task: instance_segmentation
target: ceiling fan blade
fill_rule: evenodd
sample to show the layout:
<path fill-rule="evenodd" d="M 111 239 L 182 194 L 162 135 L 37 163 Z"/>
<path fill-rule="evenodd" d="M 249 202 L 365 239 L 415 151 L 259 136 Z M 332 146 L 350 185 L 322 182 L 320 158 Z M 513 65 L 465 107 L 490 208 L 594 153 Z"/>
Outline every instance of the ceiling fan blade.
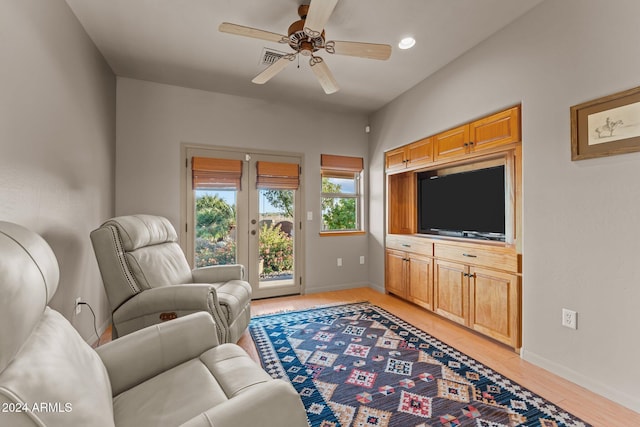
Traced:
<path fill-rule="evenodd" d="M 264 40 L 281 43 L 288 43 L 288 37 L 283 35 L 266 31 L 253 28 L 230 23 L 225 22 L 219 25 L 219 31 L 231 34 L 254 38 Z"/>
<path fill-rule="evenodd" d="M 282 57 L 277 61 L 271 65 L 253 79 L 252 82 L 258 84 L 264 84 L 287 67 L 291 63 L 292 63 L 296 55 L 294 54 L 290 54 Z"/>
<path fill-rule="evenodd" d="M 341 41 L 329 41 L 325 43 L 325 49 L 328 53 L 373 59 L 380 60 L 386 60 L 390 57 L 392 49 L 390 45 L 357 42 Z"/>
<path fill-rule="evenodd" d="M 336 5 L 339 0 L 313 0 L 310 5 L 305 22 L 304 31 L 310 37 L 319 37 L 323 30 Z"/>
<path fill-rule="evenodd" d="M 337 92 L 339 89 L 338 85 L 330 70 L 322 58 L 314 56 L 310 60 L 311 68 L 319 82 L 326 94 L 331 94 Z"/>

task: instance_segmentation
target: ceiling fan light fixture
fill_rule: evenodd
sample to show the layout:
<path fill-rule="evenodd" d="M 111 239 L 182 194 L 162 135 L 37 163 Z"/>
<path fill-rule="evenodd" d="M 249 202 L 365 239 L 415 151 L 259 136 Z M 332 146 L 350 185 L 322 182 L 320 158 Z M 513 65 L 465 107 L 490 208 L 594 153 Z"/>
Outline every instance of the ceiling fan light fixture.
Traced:
<path fill-rule="evenodd" d="M 416 44 L 416 40 L 412 37 L 405 37 L 399 42 L 398 47 L 403 50 L 405 50 L 411 48 Z"/>

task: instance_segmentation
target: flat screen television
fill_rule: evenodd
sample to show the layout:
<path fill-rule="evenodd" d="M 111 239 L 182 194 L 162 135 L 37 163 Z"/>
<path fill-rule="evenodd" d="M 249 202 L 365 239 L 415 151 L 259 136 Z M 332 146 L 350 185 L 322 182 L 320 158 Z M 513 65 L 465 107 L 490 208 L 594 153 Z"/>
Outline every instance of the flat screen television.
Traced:
<path fill-rule="evenodd" d="M 433 234 L 505 241 L 505 166 L 500 166 L 438 176 L 425 172 L 418 174 L 417 188 L 418 194 L 418 232 L 424 234 Z"/>

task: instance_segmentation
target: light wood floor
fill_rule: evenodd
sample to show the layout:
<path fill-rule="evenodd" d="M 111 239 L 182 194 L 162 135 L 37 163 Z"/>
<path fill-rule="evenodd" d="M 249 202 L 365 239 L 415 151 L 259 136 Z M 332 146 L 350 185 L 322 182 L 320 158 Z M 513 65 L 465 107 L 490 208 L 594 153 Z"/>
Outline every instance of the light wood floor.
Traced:
<path fill-rule="evenodd" d="M 640 414 L 630 410 L 523 360 L 512 349 L 483 337 L 414 305 L 392 296 L 382 294 L 368 288 L 358 288 L 349 290 L 290 297 L 277 298 L 252 301 L 252 315 L 268 314 L 285 310 L 294 310 L 334 303 L 346 303 L 366 300 L 388 311 L 470 356 L 489 367 L 513 380 L 594 426 L 612 427 L 617 426 L 640 426 Z M 259 363 L 258 354 L 247 330 L 238 343 Z"/>

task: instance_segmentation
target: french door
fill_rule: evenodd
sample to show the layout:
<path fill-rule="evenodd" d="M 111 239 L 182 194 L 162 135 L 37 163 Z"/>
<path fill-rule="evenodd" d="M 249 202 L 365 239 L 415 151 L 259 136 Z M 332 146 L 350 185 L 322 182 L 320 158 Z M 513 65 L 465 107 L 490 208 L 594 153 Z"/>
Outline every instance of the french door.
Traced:
<path fill-rule="evenodd" d="M 302 234 L 300 217 L 302 194 L 299 171 L 301 156 L 242 152 L 223 149 L 211 149 L 196 147 L 182 147 L 185 158 L 185 207 L 183 211 L 186 221 L 182 242 L 189 261 L 193 267 L 239 263 L 245 266 L 245 278 L 253 287 L 253 299 L 301 293 L 302 279 Z"/>

